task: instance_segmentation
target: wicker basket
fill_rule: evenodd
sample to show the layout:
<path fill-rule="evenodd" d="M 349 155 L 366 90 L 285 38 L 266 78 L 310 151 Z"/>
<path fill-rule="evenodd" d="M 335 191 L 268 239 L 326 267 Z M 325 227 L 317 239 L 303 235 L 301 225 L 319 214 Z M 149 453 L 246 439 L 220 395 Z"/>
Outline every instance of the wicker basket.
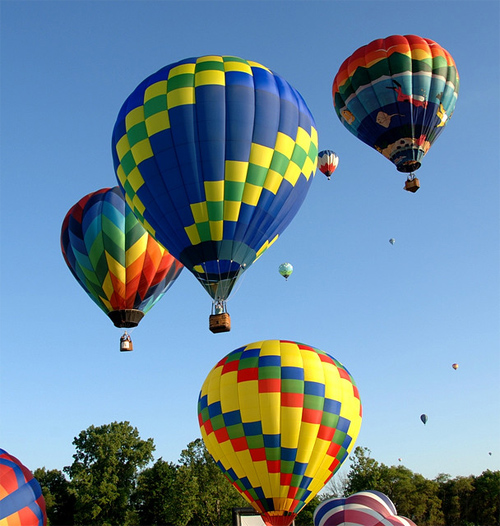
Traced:
<path fill-rule="evenodd" d="M 420 187 L 419 179 L 415 178 L 413 179 L 405 181 L 405 185 L 404 189 L 413 193 L 415 193 Z"/>
<path fill-rule="evenodd" d="M 231 326 L 230 315 L 227 313 L 223 313 L 217 314 L 210 315 L 209 320 L 209 328 L 211 332 L 215 333 L 226 332 L 230 332 Z"/>

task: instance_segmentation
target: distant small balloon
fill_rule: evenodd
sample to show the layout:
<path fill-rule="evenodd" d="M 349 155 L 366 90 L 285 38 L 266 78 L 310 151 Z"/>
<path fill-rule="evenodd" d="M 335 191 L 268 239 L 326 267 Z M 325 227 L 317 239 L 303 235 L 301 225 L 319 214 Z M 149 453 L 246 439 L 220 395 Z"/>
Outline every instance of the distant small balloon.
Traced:
<path fill-rule="evenodd" d="M 401 462 L 402 460 L 402 458 L 398 458 L 398 461 Z"/>
<path fill-rule="evenodd" d="M 492 452 L 489 452 L 490 457 L 492 454 Z"/>
<path fill-rule="evenodd" d="M 457 363 L 453 363 L 452 366 L 453 369 L 456 370 L 458 369 L 459 365 Z"/>
<path fill-rule="evenodd" d="M 389 241 L 391 245 L 394 245 L 395 243 L 395 239 L 393 238 L 392 237 Z"/>
<path fill-rule="evenodd" d="M 420 418 L 424 425 L 427 423 L 428 419 L 427 415 L 426 414 L 422 414 L 420 417 Z"/>
<path fill-rule="evenodd" d="M 289 263 L 282 263 L 279 267 L 279 273 L 287 280 L 289 276 L 293 273 L 293 266 Z"/>

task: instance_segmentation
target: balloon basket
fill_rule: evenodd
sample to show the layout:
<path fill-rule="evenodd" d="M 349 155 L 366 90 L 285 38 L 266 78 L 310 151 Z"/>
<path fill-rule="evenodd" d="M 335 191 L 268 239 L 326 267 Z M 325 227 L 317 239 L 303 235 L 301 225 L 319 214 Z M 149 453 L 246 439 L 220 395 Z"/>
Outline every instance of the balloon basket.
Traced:
<path fill-rule="evenodd" d="M 420 188 L 420 184 L 418 179 L 416 178 L 412 178 L 414 179 L 408 179 L 405 183 L 405 187 L 403 188 L 407 191 L 414 193 Z"/>
<path fill-rule="evenodd" d="M 231 324 L 230 315 L 227 313 L 222 313 L 218 314 L 213 314 L 209 316 L 209 328 L 212 333 L 230 332 L 231 328 Z"/>
<path fill-rule="evenodd" d="M 133 351 L 133 345 L 132 341 L 130 337 L 126 332 L 120 339 L 120 351 L 122 352 L 126 352 Z"/>

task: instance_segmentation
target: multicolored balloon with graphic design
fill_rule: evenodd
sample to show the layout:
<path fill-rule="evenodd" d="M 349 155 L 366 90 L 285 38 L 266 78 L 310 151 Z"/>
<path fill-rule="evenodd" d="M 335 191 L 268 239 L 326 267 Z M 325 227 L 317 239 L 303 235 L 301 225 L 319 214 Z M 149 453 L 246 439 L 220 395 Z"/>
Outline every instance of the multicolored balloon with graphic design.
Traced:
<path fill-rule="evenodd" d="M 359 48 L 343 62 L 334 79 L 332 91 L 335 111 L 346 128 L 359 139 L 375 149 L 396 165 L 397 171 L 409 173 L 419 169 L 423 157 L 442 132 L 454 112 L 459 90 L 459 77 L 454 60 L 448 51 L 432 40 L 414 35 L 394 35 L 383 39 L 379 39 Z"/>
<path fill-rule="evenodd" d="M 134 213 L 149 232 L 193 273 L 215 302 L 226 301 L 239 277 L 278 239 L 300 208 L 313 179 L 317 163 L 318 142 L 314 119 L 301 95 L 284 79 L 261 64 L 232 56 L 203 56 L 182 60 L 161 69 L 143 81 L 126 100 L 117 117 L 112 140 L 114 163 L 118 180 Z"/>
<path fill-rule="evenodd" d="M 353 447 L 361 426 L 362 408 L 358 390 L 350 373 L 340 362 L 320 349 L 298 342 L 282 340 L 267 340 L 253 343 L 234 350 L 218 362 L 208 375 L 201 389 L 198 404 L 198 416 L 202 437 L 208 450 L 223 473 L 269 526 L 288 526 L 300 511 L 324 486 L 344 461 Z"/>
<path fill-rule="evenodd" d="M 39 482 L 34 478 L 32 472 L 16 458 L 3 449 L 0 449 L 0 525 L 5 526 L 43 526 L 47 525 L 46 505 Z"/>

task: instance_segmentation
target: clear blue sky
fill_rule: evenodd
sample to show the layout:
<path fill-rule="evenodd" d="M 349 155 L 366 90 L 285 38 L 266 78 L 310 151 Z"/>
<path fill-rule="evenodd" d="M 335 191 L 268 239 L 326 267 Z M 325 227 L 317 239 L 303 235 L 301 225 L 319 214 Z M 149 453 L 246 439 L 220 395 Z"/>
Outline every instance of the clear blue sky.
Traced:
<path fill-rule="evenodd" d="M 72 462 L 73 438 L 89 426 L 127 420 L 156 445 L 155 457 L 174 462 L 190 441 L 200 437 L 196 411 L 198 392 L 211 367 L 231 350 L 257 340 L 276 338 L 297 340 L 321 348 L 345 364 L 358 384 L 365 413 L 357 445 L 368 447 L 377 461 L 392 465 L 401 457 L 408 468 L 431 479 L 439 473 L 466 476 L 500 468 L 500 384 L 499 123 L 500 5 L 496 0 L 399 2 L 369 1 L 3 1 L 1 7 L 1 352 L 0 445 L 32 468 L 61 469 Z M 120 332 L 87 296 L 66 268 L 59 246 L 60 227 L 68 208 L 89 192 L 116 185 L 111 154 L 111 132 L 121 104 L 141 80 L 162 67 L 183 58 L 209 54 L 235 55 L 262 63 L 288 80 L 303 96 L 316 119 L 320 149 L 334 149 L 341 161 L 331 181 L 318 172 L 302 208 L 278 242 L 250 268 L 228 304 L 233 326 L 231 333 L 215 335 L 207 330 L 211 299 L 187 270 L 133 332 L 134 353 L 118 352 Z M 403 191 L 404 178 L 388 160 L 349 134 L 333 112 L 331 83 L 342 61 L 362 44 L 394 34 L 415 34 L 435 40 L 453 54 L 462 80 L 455 114 L 426 157 L 418 174 L 422 187 L 415 195 Z M 287 260 L 296 268 L 288 283 L 278 274 L 278 265 Z M 430 417 L 426 427 L 418 419 L 423 412 Z"/>

